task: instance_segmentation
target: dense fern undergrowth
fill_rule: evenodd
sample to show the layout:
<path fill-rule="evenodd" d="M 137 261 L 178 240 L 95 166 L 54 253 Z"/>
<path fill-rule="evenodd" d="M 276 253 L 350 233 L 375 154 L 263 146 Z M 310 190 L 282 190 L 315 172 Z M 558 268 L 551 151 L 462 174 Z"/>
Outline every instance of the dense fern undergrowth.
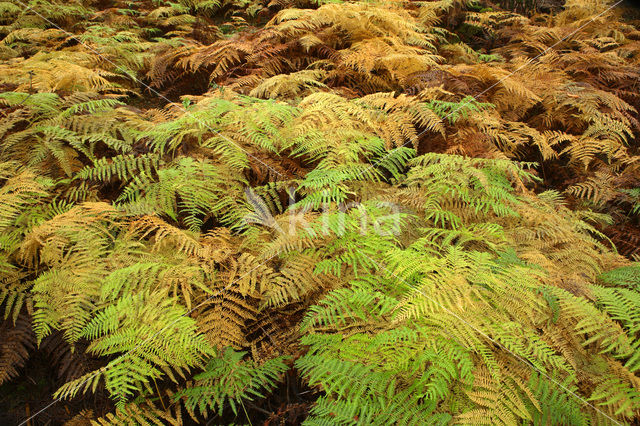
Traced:
<path fill-rule="evenodd" d="M 632 14 L 601 0 L 573 0 L 541 12 L 509 1 L 144 0 L 0 0 L 0 424 L 305 424 L 309 425 L 538 424 L 638 424 L 640 412 L 640 29 Z"/>

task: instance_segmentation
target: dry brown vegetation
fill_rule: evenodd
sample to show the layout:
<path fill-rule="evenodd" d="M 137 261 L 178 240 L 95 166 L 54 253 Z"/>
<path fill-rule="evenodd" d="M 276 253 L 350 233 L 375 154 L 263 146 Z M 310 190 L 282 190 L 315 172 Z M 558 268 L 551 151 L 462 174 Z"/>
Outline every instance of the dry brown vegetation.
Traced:
<path fill-rule="evenodd" d="M 314 2 L 303 0 L 144 0 L 11 0 L 0 2 L 0 309 L 0 408 L 10 423 L 23 421 L 47 406 L 29 424 L 310 424 L 632 424 L 640 418 L 640 60 L 640 30 L 632 15 L 599 0 L 576 0 L 528 14 L 525 2 L 420 1 Z"/>

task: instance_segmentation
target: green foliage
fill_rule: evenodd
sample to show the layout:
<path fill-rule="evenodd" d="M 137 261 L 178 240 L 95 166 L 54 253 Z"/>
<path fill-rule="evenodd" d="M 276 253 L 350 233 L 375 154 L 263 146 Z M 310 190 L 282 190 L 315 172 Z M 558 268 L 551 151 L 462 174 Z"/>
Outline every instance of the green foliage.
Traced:
<path fill-rule="evenodd" d="M 587 424 L 588 420 L 581 411 L 581 403 L 566 392 L 568 391 L 576 393 L 576 389 L 571 389 L 565 384 L 550 383 L 548 379 L 542 376 L 533 374 L 531 377 L 528 385 L 540 403 L 538 407 L 530 404 L 529 411 L 532 415 L 532 422 L 536 424 L 546 424 L 550 422 L 554 422 L 560 424 Z"/>
<path fill-rule="evenodd" d="M 128 214 L 150 214 L 157 212 L 177 222 L 182 215 L 183 223 L 191 230 L 196 231 L 200 229 L 205 218 L 209 215 L 216 217 L 233 228 L 241 226 L 240 222 L 248 210 L 238 198 L 241 198 L 243 181 L 236 182 L 229 180 L 228 175 L 220 166 L 204 160 L 198 161 L 189 157 L 181 157 L 170 166 L 157 171 L 157 181 L 144 172 L 138 173 L 124 190 L 118 201 Z"/>
<path fill-rule="evenodd" d="M 466 96 L 458 102 L 453 102 L 437 100 L 432 100 L 427 103 L 427 107 L 433 110 L 437 115 L 443 119 L 447 119 L 452 125 L 461 119 L 466 119 L 470 114 L 496 107 L 490 103 L 482 103 L 477 101 L 477 99 L 471 96 Z"/>
<path fill-rule="evenodd" d="M 210 410 L 221 415 L 224 408 L 229 404 L 234 413 L 238 414 L 238 404 L 243 404 L 244 400 L 251 400 L 262 397 L 273 388 L 278 381 L 279 376 L 289 368 L 285 362 L 286 357 L 278 357 L 270 359 L 261 365 L 251 361 L 243 360 L 246 352 L 237 352 L 227 347 L 218 357 L 212 358 L 202 372 L 194 376 L 194 382 L 185 389 L 173 396 L 176 400 L 183 399 L 186 409 L 192 411 L 199 411 L 204 414 Z"/>
<path fill-rule="evenodd" d="M 32 0 L 0 4 L 0 383 L 25 380 L 25 366 L 44 361 L 57 379 L 52 398 L 64 399 L 70 423 L 147 424 L 294 422 L 312 425 L 401 424 L 627 424 L 640 419 L 640 276 L 637 221 L 640 210 L 638 139 L 638 25 L 617 20 L 600 1 L 567 1 L 563 12 L 534 18 L 463 0 L 412 3 L 266 0 L 93 1 Z M 90 391 L 97 398 L 92 411 L 85 409 Z"/>
<path fill-rule="evenodd" d="M 100 372 L 104 379 L 106 389 L 121 407 L 142 386 L 149 386 L 150 381 L 169 373 L 171 378 L 175 372 L 181 375 L 191 367 L 201 365 L 206 357 L 213 353 L 203 336 L 198 334 L 195 321 L 185 316 L 186 310 L 175 303 L 176 299 L 168 298 L 160 293 L 151 294 L 142 292 L 134 295 L 129 295 L 119 298 L 117 302 L 96 313 L 93 318 L 82 330 L 81 337 L 91 339 L 92 343 L 87 350 L 92 353 L 103 356 L 123 354 L 103 367 Z M 74 396 L 82 385 L 77 381 L 68 383 L 57 391 L 57 397 L 67 397 Z"/>
<path fill-rule="evenodd" d="M 615 286 L 627 287 L 635 289 L 640 285 L 640 264 L 634 263 L 629 265 L 610 270 L 600 275 L 599 279 L 608 285 Z"/>

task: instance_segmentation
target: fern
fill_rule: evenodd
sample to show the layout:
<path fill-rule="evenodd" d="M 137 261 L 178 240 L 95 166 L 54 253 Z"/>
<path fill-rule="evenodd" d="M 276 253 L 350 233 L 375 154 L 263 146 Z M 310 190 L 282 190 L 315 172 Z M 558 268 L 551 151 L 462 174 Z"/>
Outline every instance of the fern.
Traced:
<path fill-rule="evenodd" d="M 46 369 L 58 388 L 52 398 L 73 399 L 55 420 L 99 424 L 181 424 L 192 421 L 333 424 L 586 424 L 633 423 L 639 417 L 640 313 L 638 258 L 639 119 L 637 24 L 620 18 L 604 1 L 567 1 L 563 10 L 531 17 L 516 12 L 463 0 L 412 3 L 268 0 L 194 0 L 135 2 L 28 0 L 0 2 L 0 315 L 0 382 L 18 390 L 27 365 L 35 382 Z M 96 397 L 91 411 L 81 395 L 90 392 Z"/>
<path fill-rule="evenodd" d="M 178 215 L 184 215 L 184 223 L 192 230 L 199 230 L 208 214 L 219 216 L 222 221 L 234 227 L 240 226 L 240 221 L 247 212 L 247 208 L 237 201 L 231 194 L 242 191 L 242 181 L 230 182 L 225 179 L 219 168 L 207 161 L 197 161 L 189 157 L 182 157 L 175 162 L 173 166 L 162 169 L 157 172 L 158 180 L 154 182 L 152 177 L 143 173 L 136 176 L 125 189 L 120 198 L 122 208 L 130 214 L 148 214 L 156 212 L 163 214 L 175 221 L 179 219 Z"/>
<path fill-rule="evenodd" d="M 243 361 L 244 353 L 227 348 L 217 357 L 211 359 L 203 372 L 194 376 L 195 382 L 173 397 L 178 400 L 183 399 L 187 410 L 206 413 L 209 409 L 221 415 L 224 407 L 229 404 L 234 413 L 238 413 L 238 404 L 243 404 L 243 400 L 252 400 L 257 397 L 264 397 L 266 392 L 270 391 L 277 382 L 280 375 L 288 369 L 284 357 L 277 357 L 269 360 L 261 366 L 254 363 Z"/>
<path fill-rule="evenodd" d="M 134 157 L 130 156 L 119 156 L 108 159 L 100 159 L 96 161 L 92 167 L 86 167 L 77 174 L 78 179 L 90 179 L 106 181 L 111 180 L 114 176 L 123 181 L 128 180 L 140 173 L 151 176 L 158 165 L 158 159 L 154 156 Z"/>
<path fill-rule="evenodd" d="M 120 407 L 142 386 L 149 386 L 150 381 L 166 374 L 173 379 L 173 372 L 168 367 L 181 374 L 193 366 L 201 365 L 206 356 L 212 354 L 211 349 L 202 336 L 197 333 L 194 321 L 185 316 L 186 312 L 183 308 L 175 305 L 175 300 L 158 293 L 141 292 L 137 294 L 123 297 L 114 304 L 97 313 L 83 328 L 81 335 L 93 340 L 87 351 L 101 355 L 122 354 L 90 377 L 93 382 L 102 375 L 107 389 Z M 73 396 L 84 387 L 85 393 L 87 379 L 83 377 L 77 380 L 66 384 L 55 393 L 56 397 L 66 397 Z"/>
<path fill-rule="evenodd" d="M 640 265 L 632 264 L 631 265 L 625 266 L 611 270 L 601 274 L 599 278 L 606 284 L 616 286 L 635 288 L 640 284 Z"/>
<path fill-rule="evenodd" d="M 435 100 L 431 100 L 426 105 L 443 119 L 447 119 L 452 124 L 456 123 L 458 120 L 467 118 L 469 114 L 491 108 L 496 106 L 489 103 L 480 103 L 473 97 L 468 96 L 462 99 L 458 102 L 451 102 Z"/>

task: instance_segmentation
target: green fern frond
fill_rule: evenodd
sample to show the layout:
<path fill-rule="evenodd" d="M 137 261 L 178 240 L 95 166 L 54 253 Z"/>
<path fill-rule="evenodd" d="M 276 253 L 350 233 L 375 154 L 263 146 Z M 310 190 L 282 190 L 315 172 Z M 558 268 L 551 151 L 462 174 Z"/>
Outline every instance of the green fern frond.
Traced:
<path fill-rule="evenodd" d="M 263 397 L 276 386 L 279 380 L 280 375 L 289 368 L 285 362 L 287 357 L 275 357 L 260 365 L 251 360 L 243 360 L 246 353 L 226 348 L 220 355 L 211 359 L 203 371 L 194 376 L 195 382 L 191 383 L 188 387 L 174 395 L 174 400 L 182 400 L 189 411 L 205 413 L 211 410 L 221 415 L 224 408 L 230 406 L 233 412 L 238 414 L 238 404 L 242 404 L 244 400 L 252 400 Z"/>

